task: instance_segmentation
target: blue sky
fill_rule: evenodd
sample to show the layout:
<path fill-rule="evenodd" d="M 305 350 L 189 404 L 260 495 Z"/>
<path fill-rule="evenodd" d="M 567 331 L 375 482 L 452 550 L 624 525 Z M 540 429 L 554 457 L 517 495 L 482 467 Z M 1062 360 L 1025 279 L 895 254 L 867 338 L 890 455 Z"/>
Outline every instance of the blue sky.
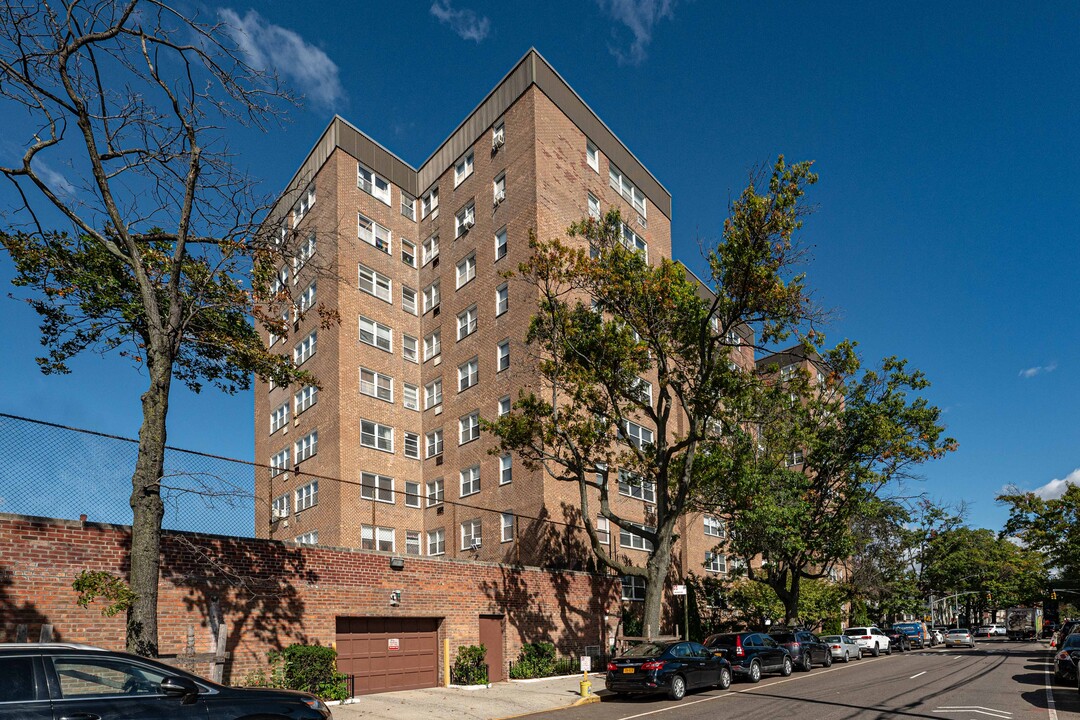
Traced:
<path fill-rule="evenodd" d="M 529 48 L 535 46 L 673 194 L 673 255 L 696 268 L 698 239 L 716 239 L 728 200 L 741 190 L 750 171 L 782 153 L 790 160 L 814 159 L 822 180 L 810 193 L 818 211 L 807 222 L 803 239 L 814 247 L 806 273 L 820 303 L 837 311 L 828 339 L 855 338 L 868 362 L 893 353 L 908 358 L 934 382 L 928 397 L 939 406 L 960 451 L 925 468 L 920 489 L 941 500 L 969 502 L 972 523 L 999 528 L 1006 514 L 992 499 L 1008 483 L 1030 490 L 1080 476 L 1080 425 L 1074 418 L 1080 395 L 1080 322 L 1075 291 L 1080 245 L 1073 220 L 1080 212 L 1080 186 L 1073 167 L 1080 152 L 1080 67 L 1074 50 L 1080 10 L 1076 3 L 1008 4 L 772 3 L 552 0 L 539 4 L 483 1 L 309 4 L 276 1 L 234 6 L 225 1 L 222 17 L 243 28 L 253 60 L 275 65 L 308 99 L 285 128 L 266 134 L 240 133 L 233 140 L 241 162 L 267 181 L 267 191 L 281 189 L 336 111 L 413 165 L 420 164 Z M 28 309 L 0 298 L 8 350 L 0 356 L 5 385 L 0 410 L 125 435 L 137 433 L 143 378 L 117 357 L 86 356 L 67 377 L 41 377 L 32 359 L 39 351 L 36 319 Z M 177 390 L 170 419 L 170 444 L 242 458 L 252 457 L 252 397 Z M 0 146 L 3 161 L 21 148 L 8 138 Z M 12 265 L 0 258 L 0 282 L 7 288 Z M 0 188 L 0 204 L 9 208 L 13 197 Z"/>

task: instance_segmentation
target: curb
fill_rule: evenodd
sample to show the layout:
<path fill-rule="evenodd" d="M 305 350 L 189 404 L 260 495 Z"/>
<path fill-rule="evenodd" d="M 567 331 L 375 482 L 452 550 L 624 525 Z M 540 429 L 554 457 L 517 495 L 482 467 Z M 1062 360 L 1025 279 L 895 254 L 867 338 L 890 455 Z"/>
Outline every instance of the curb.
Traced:
<path fill-rule="evenodd" d="M 568 707 L 574 707 L 601 702 L 601 697 L 594 694 L 590 694 L 589 696 L 581 698 L 573 703 Z"/>

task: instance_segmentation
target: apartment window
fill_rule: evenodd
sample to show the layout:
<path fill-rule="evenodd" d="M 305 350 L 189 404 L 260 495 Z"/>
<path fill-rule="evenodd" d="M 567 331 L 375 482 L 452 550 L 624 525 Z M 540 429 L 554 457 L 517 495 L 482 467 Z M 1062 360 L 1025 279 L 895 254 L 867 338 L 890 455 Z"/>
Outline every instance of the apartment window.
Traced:
<path fill-rule="evenodd" d="M 314 280 L 303 292 L 297 300 L 296 309 L 296 319 L 299 320 L 302 315 L 315 306 L 316 302 L 317 292 L 316 282 Z"/>
<path fill-rule="evenodd" d="M 388 277 L 377 272 L 363 265 L 358 265 L 359 284 L 359 289 L 364 292 L 392 304 L 392 280 Z"/>
<path fill-rule="evenodd" d="M 622 593 L 622 600 L 629 601 L 644 602 L 646 593 L 646 581 L 643 577 L 627 575 L 621 577 Z"/>
<path fill-rule="evenodd" d="M 629 442 L 640 449 L 653 444 L 653 431 L 630 421 L 626 421 L 625 427 L 622 433 Z"/>
<path fill-rule="evenodd" d="M 499 479 L 500 486 L 512 483 L 512 456 L 507 454 L 500 456 L 499 461 L 500 472 Z"/>
<path fill-rule="evenodd" d="M 362 164 L 358 163 L 357 183 L 359 188 L 372 195 L 387 205 L 391 205 L 391 194 L 389 182 Z"/>
<path fill-rule="evenodd" d="M 402 262 L 411 267 L 416 267 L 416 245 L 410 241 L 402 239 L 400 240 L 401 250 L 401 256 Z"/>
<path fill-rule="evenodd" d="M 402 215 L 410 220 L 415 222 L 416 218 L 416 199 L 402 190 L 401 195 L 400 209 Z"/>
<path fill-rule="evenodd" d="M 384 425 L 368 420 L 361 420 L 361 446 L 372 448 L 391 453 L 393 452 L 393 428 L 389 426 Z"/>
<path fill-rule="evenodd" d="M 427 554 L 432 557 L 445 554 L 445 533 L 443 529 L 428 531 L 427 536 L 428 549 Z"/>
<path fill-rule="evenodd" d="M 315 354 L 317 343 L 317 331 L 312 331 L 307 337 L 294 347 L 294 365 L 298 366 L 302 364 Z"/>
<path fill-rule="evenodd" d="M 272 512 L 271 519 L 273 520 L 285 518 L 289 516 L 290 502 L 290 493 L 286 493 L 276 498 L 272 501 Z"/>
<path fill-rule="evenodd" d="M 417 314 L 417 291 L 414 289 L 403 285 L 401 290 L 402 300 L 402 308 L 408 313 L 415 315 Z"/>
<path fill-rule="evenodd" d="M 501 417 L 509 413 L 512 408 L 511 398 L 508 395 L 503 397 L 498 400 L 498 416 Z"/>
<path fill-rule="evenodd" d="M 406 409 L 419 410 L 419 389 L 417 385 L 407 383 L 403 383 L 403 405 Z"/>
<path fill-rule="evenodd" d="M 406 531 L 405 535 L 406 537 L 405 551 L 407 555 L 417 556 L 421 554 L 421 533 L 418 531 Z"/>
<path fill-rule="evenodd" d="M 316 198 L 315 187 L 313 183 L 303 192 L 295 204 L 292 211 L 293 228 L 295 228 L 307 213 L 313 206 Z"/>
<path fill-rule="evenodd" d="M 358 213 L 358 237 L 364 242 L 387 254 L 391 254 L 392 250 L 391 243 L 391 234 L 390 230 L 363 215 Z"/>
<path fill-rule="evenodd" d="M 478 518 L 461 523 L 461 549 L 465 550 L 481 548 L 482 540 L 481 522 Z"/>
<path fill-rule="evenodd" d="M 714 573 L 719 573 L 726 574 L 727 570 L 726 563 L 726 557 L 722 554 L 711 552 L 706 552 L 703 565 L 706 571 Z"/>
<path fill-rule="evenodd" d="M 388 352 L 392 352 L 392 332 L 391 328 L 361 316 L 359 319 L 359 336 L 361 342 L 371 345 Z"/>
<path fill-rule="evenodd" d="M 478 439 L 480 434 L 479 421 L 479 412 L 474 412 L 459 418 L 459 446 Z"/>
<path fill-rule="evenodd" d="M 441 455 L 443 451 L 443 431 L 439 429 L 426 434 L 426 457 L 429 458 Z"/>
<path fill-rule="evenodd" d="M 492 138 L 492 148 L 495 152 L 505 144 L 505 123 L 501 121 L 493 127 Z"/>
<path fill-rule="evenodd" d="M 418 342 L 417 338 L 403 334 L 402 338 L 403 346 L 403 356 L 405 360 L 415 363 L 418 361 Z"/>
<path fill-rule="evenodd" d="M 456 287 L 460 288 L 475 278 L 476 270 L 476 266 L 475 253 L 471 253 L 460 261 L 457 265 L 457 274 Z"/>
<path fill-rule="evenodd" d="M 436 280 L 423 290 L 423 311 L 426 313 L 439 306 L 441 301 L 440 285 L 440 281 Z"/>
<path fill-rule="evenodd" d="M 639 235 L 632 230 L 627 223 L 623 222 L 621 228 L 621 243 L 629 250 L 641 253 L 646 262 L 648 259 L 648 247 L 646 241 Z"/>
<path fill-rule="evenodd" d="M 505 227 L 496 233 L 495 238 L 495 260 L 498 261 L 507 255 L 507 231 Z"/>
<path fill-rule="evenodd" d="M 425 387 L 425 410 L 442 404 L 443 399 L 442 382 L 441 378 L 428 383 Z"/>
<path fill-rule="evenodd" d="M 605 517 L 597 515 L 595 529 L 600 544 L 605 545 L 610 545 L 610 521 Z"/>
<path fill-rule="evenodd" d="M 295 443 L 295 462 L 299 463 L 314 456 L 317 452 L 318 442 L 318 431 L 314 430 Z"/>
<path fill-rule="evenodd" d="M 601 208 L 599 199 L 594 196 L 590 191 L 587 195 L 587 207 L 589 216 L 598 220 L 601 218 Z"/>
<path fill-rule="evenodd" d="M 405 481 L 405 506 L 410 507 L 419 508 L 421 505 L 421 487 L 419 482 L 411 481 Z"/>
<path fill-rule="evenodd" d="M 715 516 L 704 515 L 704 535 L 722 539 L 726 537 L 724 522 Z"/>
<path fill-rule="evenodd" d="M 275 477 L 287 471 L 289 468 L 290 448 L 286 448 L 273 455 L 270 460 L 271 477 Z"/>
<path fill-rule="evenodd" d="M 619 494 L 642 500 L 648 503 L 655 503 L 655 483 L 646 481 L 637 474 L 623 470 L 619 470 L 618 478 L 619 490 Z"/>
<path fill-rule="evenodd" d="M 295 507 L 297 512 L 313 507 L 318 503 L 318 481 L 314 481 L 299 488 L 295 491 Z"/>
<path fill-rule="evenodd" d="M 642 404 L 651 405 L 652 401 L 653 390 L 651 382 L 639 377 L 633 383 L 632 388 L 634 395 Z"/>
<path fill-rule="evenodd" d="M 475 465 L 465 469 L 460 472 L 460 497 L 465 497 L 480 492 L 480 465 Z"/>
<path fill-rule="evenodd" d="M 424 360 L 426 361 L 441 354 L 441 332 L 437 330 L 424 338 Z"/>
<path fill-rule="evenodd" d="M 724 338 L 726 344 L 733 346 L 740 346 L 742 341 L 741 337 L 736 330 L 730 330 L 726 332 Z"/>
<path fill-rule="evenodd" d="M 508 283 L 504 283 L 495 290 L 496 302 L 496 316 L 502 315 L 504 313 L 508 310 L 509 303 L 508 292 Z"/>
<path fill-rule="evenodd" d="M 444 501 L 444 480 L 440 478 L 427 483 L 426 490 L 427 492 L 426 497 L 428 507 L 440 504 Z"/>
<path fill-rule="evenodd" d="M 457 338 L 459 341 L 475 332 L 477 328 L 477 307 L 474 305 L 457 315 Z"/>
<path fill-rule="evenodd" d="M 493 180 L 493 204 L 496 208 L 506 199 L 506 184 L 505 173 L 501 173 Z"/>
<path fill-rule="evenodd" d="M 420 459 L 420 439 L 418 433 L 408 432 L 404 432 L 404 454 L 406 458 L 416 459 Z M 408 483 L 406 483 L 406 490 L 408 487 Z"/>
<path fill-rule="evenodd" d="M 586 145 L 586 157 L 588 166 L 598 173 L 599 173 L 599 155 L 597 147 L 592 142 L 587 140 Z"/>
<path fill-rule="evenodd" d="M 455 188 L 463 181 L 473 173 L 474 165 L 474 154 L 470 151 L 455 164 Z"/>
<path fill-rule="evenodd" d="M 786 460 L 786 465 L 789 467 L 801 464 L 804 462 L 804 455 L 801 450 L 797 450 L 787 455 Z"/>
<path fill-rule="evenodd" d="M 362 524 L 361 529 L 361 545 L 362 549 L 389 552 L 394 552 L 394 528 L 377 527 Z"/>
<path fill-rule="evenodd" d="M 478 357 L 474 357 L 461 365 L 458 369 L 458 392 L 461 392 L 478 383 Z"/>
<path fill-rule="evenodd" d="M 318 545 L 318 530 L 314 530 L 302 534 L 293 539 L 295 543 L 302 545 Z"/>
<path fill-rule="evenodd" d="M 395 503 L 394 494 L 394 482 L 393 478 L 369 472 L 361 472 L 361 498 L 391 504 Z"/>
<path fill-rule="evenodd" d="M 794 364 L 790 364 L 783 367 L 780 372 L 780 377 L 781 381 L 789 381 L 794 378 L 798 367 Z"/>
<path fill-rule="evenodd" d="M 289 406 L 286 402 L 271 413 L 270 424 L 270 434 L 274 433 L 288 423 L 289 415 Z"/>
<path fill-rule="evenodd" d="M 514 538 L 514 517 L 513 513 L 506 512 L 502 513 L 501 512 L 500 525 L 501 530 L 500 537 L 502 543 L 512 542 Z"/>
<path fill-rule="evenodd" d="M 643 217 L 647 215 L 646 210 L 645 197 L 621 172 L 617 167 L 609 163 L 609 183 L 610 187 L 618 192 L 631 203 L 635 210 Z"/>
<path fill-rule="evenodd" d="M 361 394 L 377 398 L 387 402 L 393 402 L 393 379 L 389 376 L 366 368 L 360 367 L 360 390 Z"/>
<path fill-rule="evenodd" d="M 627 528 L 620 528 L 620 547 L 648 551 L 653 549 L 652 543 L 640 535 Z M 645 528 L 640 525 L 629 523 L 630 528 L 646 529 L 651 530 L 653 528 Z"/>
<path fill-rule="evenodd" d="M 510 344 L 509 340 L 504 340 L 497 345 L 497 371 L 501 372 L 508 369 L 510 366 Z"/>
<path fill-rule="evenodd" d="M 425 266 L 439 256 L 439 239 L 437 234 L 426 239 L 422 246 L 422 262 Z"/>
<path fill-rule="evenodd" d="M 281 324 L 284 328 L 284 334 L 279 336 L 271 332 L 269 338 L 269 345 L 272 347 L 279 339 L 283 342 L 286 341 L 288 332 L 287 326 L 289 319 L 289 312 L 287 308 L 281 312 L 280 318 Z M 271 385 L 271 389 L 273 389 L 273 385 Z"/>
<path fill-rule="evenodd" d="M 272 296 L 276 296 L 280 292 L 288 286 L 289 276 L 289 269 L 287 265 L 280 268 L 275 274 L 274 278 L 271 282 L 270 287 L 270 292 Z"/>
<path fill-rule="evenodd" d="M 456 215 L 455 233 L 455 237 L 460 237 L 466 232 L 472 228 L 475 223 L 475 216 L 474 203 L 470 202 L 467 206 L 463 207 Z"/>
<path fill-rule="evenodd" d="M 421 205 L 421 214 L 424 219 L 430 214 L 435 213 L 436 218 L 439 205 L 439 195 L 438 186 L 430 190 L 422 196 Z"/>
<path fill-rule="evenodd" d="M 316 236 L 314 232 L 311 232 L 306 239 L 298 248 L 296 253 L 293 258 L 293 284 L 297 282 L 299 272 L 315 254 L 316 250 Z"/>

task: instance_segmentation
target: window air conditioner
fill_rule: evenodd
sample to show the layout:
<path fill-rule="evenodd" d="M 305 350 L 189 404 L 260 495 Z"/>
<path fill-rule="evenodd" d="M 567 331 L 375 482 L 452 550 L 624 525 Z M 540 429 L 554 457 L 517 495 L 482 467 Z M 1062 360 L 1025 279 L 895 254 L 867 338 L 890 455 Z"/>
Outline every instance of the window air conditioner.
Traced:
<path fill-rule="evenodd" d="M 505 199 L 505 191 L 499 191 L 494 197 L 494 204 L 496 207 L 502 203 Z"/>
<path fill-rule="evenodd" d="M 436 465 L 442 465 L 444 460 L 442 454 L 440 454 L 436 456 Z"/>
<path fill-rule="evenodd" d="M 498 133 L 493 136 L 492 145 L 492 150 L 495 151 L 504 146 L 505 142 L 505 135 L 502 133 Z"/>
<path fill-rule="evenodd" d="M 462 230 L 466 231 L 470 230 L 475 224 L 475 220 L 471 217 L 466 217 L 462 222 Z"/>
<path fill-rule="evenodd" d="M 284 509 L 280 508 L 272 508 L 272 520 L 280 520 L 288 517 L 288 511 Z"/>

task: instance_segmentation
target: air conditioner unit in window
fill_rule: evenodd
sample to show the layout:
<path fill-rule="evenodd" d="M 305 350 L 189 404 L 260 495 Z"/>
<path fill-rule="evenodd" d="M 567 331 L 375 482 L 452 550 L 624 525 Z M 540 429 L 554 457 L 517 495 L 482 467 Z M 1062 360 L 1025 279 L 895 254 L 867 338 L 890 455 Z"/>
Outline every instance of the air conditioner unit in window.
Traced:
<path fill-rule="evenodd" d="M 481 548 L 481 539 L 477 538 L 472 541 L 472 550 L 477 550 Z"/>
<path fill-rule="evenodd" d="M 497 208 L 505 199 L 505 191 L 501 191 L 494 195 L 494 204 Z"/>
<path fill-rule="evenodd" d="M 467 231 L 471 229 L 475 224 L 475 220 L 471 217 L 466 217 L 462 222 L 462 227 L 463 231 Z"/>
<path fill-rule="evenodd" d="M 280 508 L 272 508 L 272 520 L 279 520 L 284 519 L 288 517 L 288 511 L 284 509 Z"/>
<path fill-rule="evenodd" d="M 495 151 L 504 146 L 505 142 L 505 137 L 504 133 L 498 133 L 493 136 L 492 145 L 492 150 Z"/>

